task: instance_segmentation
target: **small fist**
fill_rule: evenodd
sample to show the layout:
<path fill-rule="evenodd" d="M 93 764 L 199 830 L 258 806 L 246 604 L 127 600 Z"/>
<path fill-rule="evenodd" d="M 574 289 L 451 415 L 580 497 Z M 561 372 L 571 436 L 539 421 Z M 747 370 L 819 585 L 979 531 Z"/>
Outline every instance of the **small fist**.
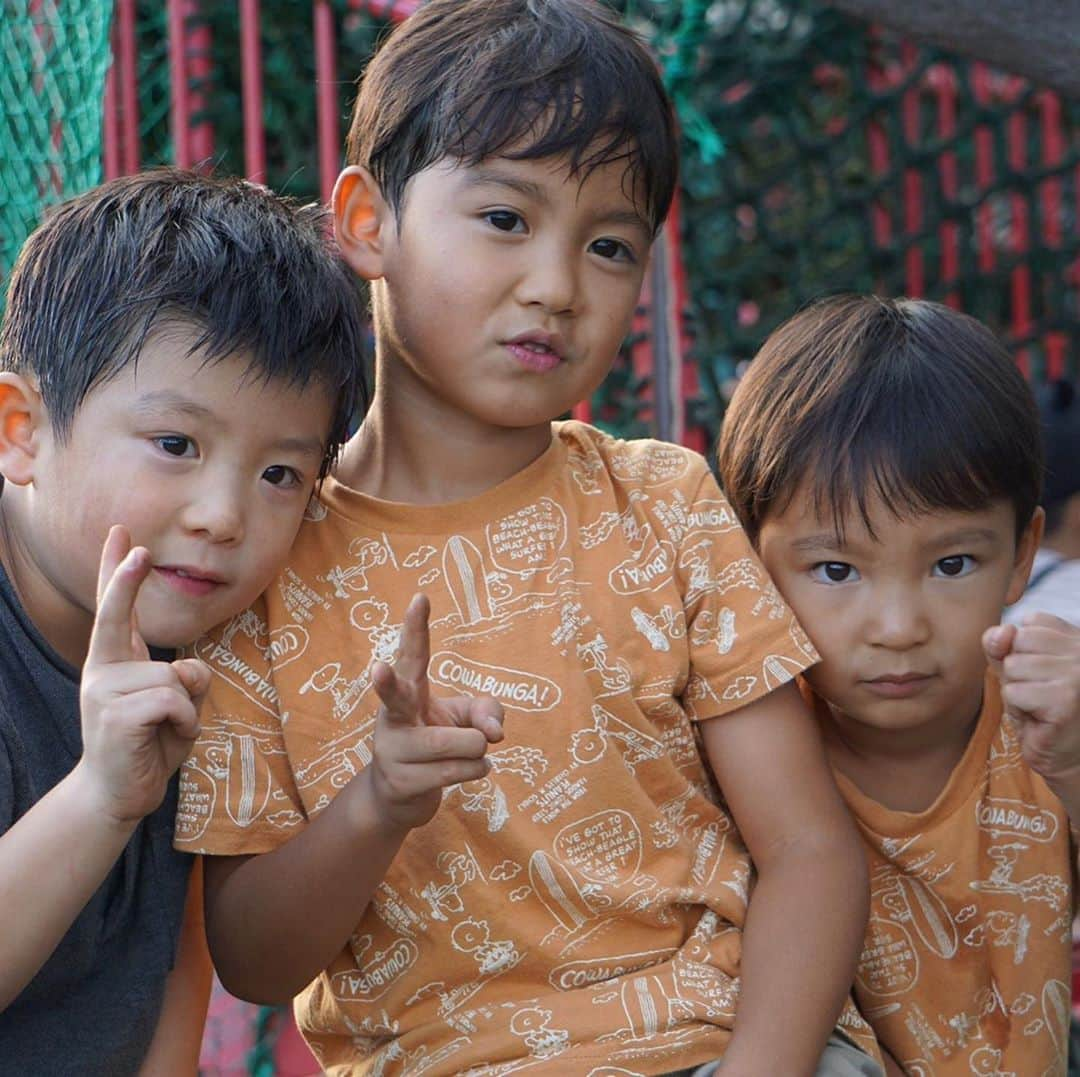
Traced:
<path fill-rule="evenodd" d="M 1017 722 L 1025 761 L 1054 787 L 1063 782 L 1073 782 L 1080 774 L 1080 628 L 1050 614 L 1034 613 L 1026 616 L 1020 625 L 999 625 L 987 630 L 983 637 L 984 651 L 1000 678 L 1002 698 L 1006 713 Z"/>

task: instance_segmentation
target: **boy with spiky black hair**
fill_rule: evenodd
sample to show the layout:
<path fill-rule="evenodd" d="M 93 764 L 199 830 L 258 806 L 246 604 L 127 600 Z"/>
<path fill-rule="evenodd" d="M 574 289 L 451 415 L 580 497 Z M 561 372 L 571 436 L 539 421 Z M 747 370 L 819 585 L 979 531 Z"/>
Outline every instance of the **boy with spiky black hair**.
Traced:
<path fill-rule="evenodd" d="M 19 1074 L 195 1073 L 209 984 L 199 885 L 191 874 L 193 858 L 170 848 L 179 784 L 175 773 L 198 731 L 197 707 L 210 675 L 200 660 L 174 658 L 174 650 L 243 608 L 266 586 L 287 555 L 317 480 L 325 472 L 364 398 L 359 353 L 364 316 L 351 276 L 326 238 L 326 215 L 246 182 L 164 169 L 112 181 L 58 207 L 28 239 L 13 271 L 0 338 L 0 907 L 0 1069 Z"/>
<path fill-rule="evenodd" d="M 953 1077 L 981 1074 L 1051 1075 L 1065 1073 L 1070 1007 L 1070 953 L 1075 849 L 1069 833 L 1080 821 L 1080 629 L 1047 614 L 1028 615 L 1019 627 L 999 625 L 1003 608 L 1023 592 L 1043 525 L 1039 423 L 1031 391 L 999 341 L 974 319 L 933 302 L 847 296 L 823 300 L 798 314 L 770 336 L 737 389 L 726 413 L 718 454 L 723 486 L 776 584 L 807 630 L 823 660 L 804 676 L 842 793 L 861 828 L 871 864 L 871 917 L 856 977 L 856 998 L 887 1053 L 888 1073 Z"/>
<path fill-rule="evenodd" d="M 366 71 L 334 200 L 339 244 L 356 273 L 372 283 L 377 346 L 374 406 L 321 491 L 319 517 L 304 526 L 286 570 L 257 606 L 198 647 L 214 671 L 202 738 L 186 768 L 179 846 L 207 854 L 208 939 L 224 984 L 257 1002 L 298 998 L 298 1022 L 328 1073 L 659 1074 L 692 1069 L 745 1076 L 878 1073 L 875 1061 L 839 1036 L 826 1046 L 847 994 L 864 925 L 865 861 L 832 783 L 812 721 L 791 682 L 816 656 L 764 574 L 701 457 L 671 444 L 619 441 L 586 424 L 554 422 L 604 379 L 630 326 L 652 241 L 667 214 L 676 178 L 676 139 L 670 106 L 648 53 L 610 11 L 583 0 L 431 0 L 391 35 Z M 476 713 L 463 729 L 435 695 L 464 691 L 493 696 L 506 715 Z M 239 673 L 249 669 L 275 691 L 260 697 Z"/>

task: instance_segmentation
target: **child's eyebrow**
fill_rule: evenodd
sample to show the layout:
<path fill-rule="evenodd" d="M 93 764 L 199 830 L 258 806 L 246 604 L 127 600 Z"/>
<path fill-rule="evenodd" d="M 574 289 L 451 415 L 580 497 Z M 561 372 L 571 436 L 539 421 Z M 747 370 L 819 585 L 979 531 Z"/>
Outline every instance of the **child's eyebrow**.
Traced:
<path fill-rule="evenodd" d="M 992 529 L 986 528 L 960 528 L 934 538 L 931 545 L 935 547 L 945 547 L 981 542 L 996 543 L 1000 537 L 998 533 Z"/>
<path fill-rule="evenodd" d="M 791 548 L 796 551 L 805 551 L 827 549 L 843 549 L 845 544 L 836 532 L 823 532 L 796 539 L 791 544 Z"/>
<path fill-rule="evenodd" d="M 538 183 L 489 166 L 478 166 L 468 170 L 465 183 L 466 187 L 488 186 L 498 186 L 510 189 L 530 199 L 547 204 L 549 200 L 544 188 Z"/>
<path fill-rule="evenodd" d="M 216 419 L 214 412 L 204 405 L 200 404 L 173 390 L 156 390 L 145 394 L 138 399 L 133 406 L 134 412 L 148 414 L 164 412 L 177 412 L 199 419 Z"/>

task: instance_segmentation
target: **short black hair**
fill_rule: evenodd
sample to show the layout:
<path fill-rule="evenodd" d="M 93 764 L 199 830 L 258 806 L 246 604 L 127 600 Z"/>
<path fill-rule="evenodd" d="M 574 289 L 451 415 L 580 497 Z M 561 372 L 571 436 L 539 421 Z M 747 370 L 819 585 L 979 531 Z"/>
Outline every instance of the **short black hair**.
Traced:
<path fill-rule="evenodd" d="M 165 168 L 114 179 L 56 207 L 26 242 L 13 269 L 0 336 L 0 369 L 30 375 L 37 381 L 52 426 L 61 440 L 67 437 L 76 411 L 89 391 L 135 361 L 151 332 L 168 323 L 191 324 L 197 331 L 191 351 L 199 350 L 211 362 L 242 351 L 249 364 L 247 376 L 257 380 L 280 381 L 301 389 L 312 383 L 325 387 L 335 403 L 324 474 L 368 399 L 361 353 L 366 314 L 355 280 L 333 247 L 327 211 L 313 205 L 304 206 L 244 180 Z"/>
<path fill-rule="evenodd" d="M 1017 538 L 1028 525 L 1041 497 L 1042 459 L 1038 416 L 1032 392 L 1003 345 L 989 329 L 971 317 L 931 301 L 850 295 L 823 299 L 797 314 L 770 335 L 734 392 L 722 425 L 718 453 L 721 483 L 753 542 L 770 512 L 783 512 L 798 489 L 806 488 L 819 515 L 831 514 L 838 534 L 844 535 L 844 514 L 856 509 L 869 530 L 869 499 L 876 495 L 897 518 L 933 511 L 979 511 L 1000 498 L 1014 506 Z"/>
<path fill-rule="evenodd" d="M 678 173 L 678 145 L 672 108 L 654 63 L 638 37 L 611 10 L 592 0 L 430 0 L 388 36 L 363 75 L 347 143 L 347 161 L 368 168 L 394 212 L 400 213 L 408 179 L 447 157 L 472 165 L 496 155 L 516 160 L 568 156 L 571 174 L 585 179 L 596 166 L 625 161 L 631 194 L 639 194 L 649 224 L 658 232 L 670 207 Z"/>

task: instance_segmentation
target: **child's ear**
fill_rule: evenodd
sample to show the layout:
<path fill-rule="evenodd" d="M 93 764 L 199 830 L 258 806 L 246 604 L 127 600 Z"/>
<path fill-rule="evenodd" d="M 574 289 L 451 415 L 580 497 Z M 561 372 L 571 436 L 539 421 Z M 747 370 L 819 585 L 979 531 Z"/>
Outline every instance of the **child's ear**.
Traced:
<path fill-rule="evenodd" d="M 34 463 L 39 443 L 39 431 L 47 419 L 39 391 L 28 379 L 16 373 L 4 372 L 0 374 L 0 472 L 6 481 L 16 485 L 26 485 L 32 480 Z"/>
<path fill-rule="evenodd" d="M 394 227 L 393 215 L 384 199 L 376 181 L 367 170 L 359 166 L 349 166 L 342 171 L 336 182 L 332 197 L 336 240 L 343 256 L 356 273 L 366 280 L 372 281 L 383 277 L 383 235 L 385 227 Z"/>
<path fill-rule="evenodd" d="M 1045 522 L 1045 510 L 1041 507 L 1037 507 L 1029 523 L 1020 536 L 1017 545 L 1013 571 L 1005 601 L 1007 605 L 1019 600 L 1027 585 L 1035 555 L 1042 540 Z"/>

